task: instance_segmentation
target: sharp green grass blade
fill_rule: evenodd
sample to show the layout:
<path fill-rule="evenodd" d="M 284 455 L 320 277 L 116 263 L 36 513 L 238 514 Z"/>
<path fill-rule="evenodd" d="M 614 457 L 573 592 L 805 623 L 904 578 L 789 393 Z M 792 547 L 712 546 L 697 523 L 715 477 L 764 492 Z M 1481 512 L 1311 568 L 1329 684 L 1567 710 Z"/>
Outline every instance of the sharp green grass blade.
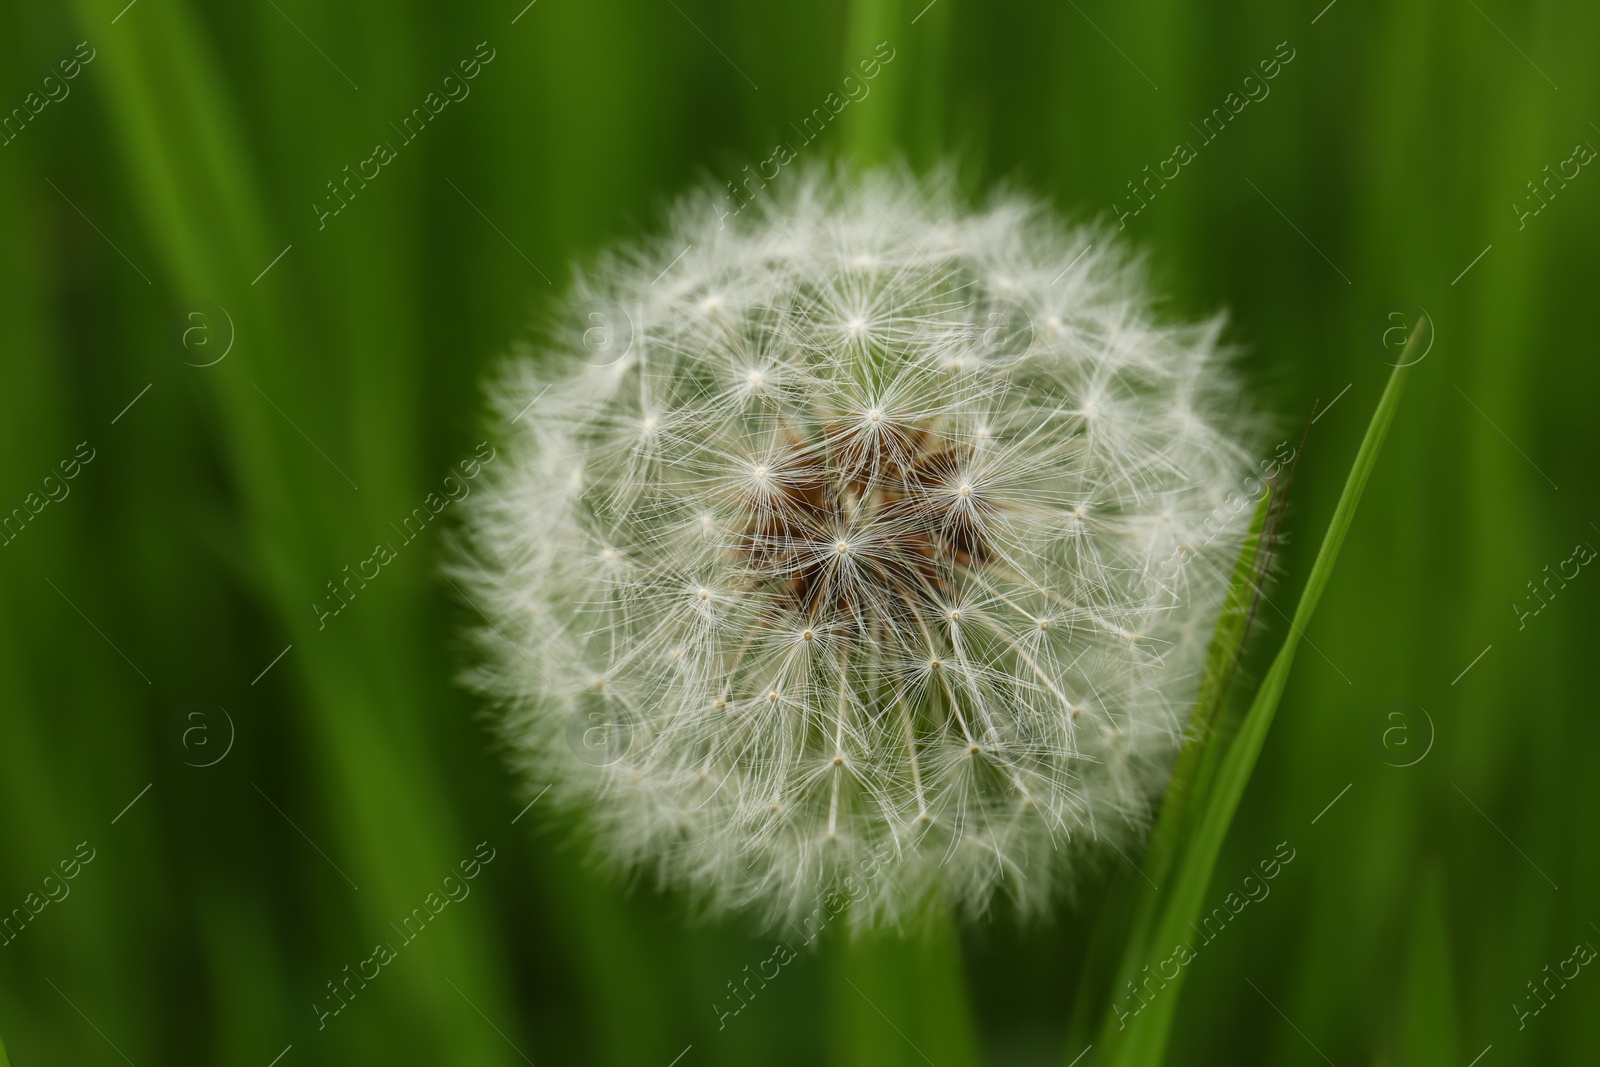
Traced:
<path fill-rule="evenodd" d="M 1160 917 L 1147 944 L 1171 947 L 1186 942 L 1189 925 L 1199 916 L 1217 859 L 1275 714 L 1302 635 L 1316 609 L 1396 411 L 1405 378 L 1399 366 L 1392 373 L 1367 430 L 1281 648 L 1266 675 L 1220 767 L 1210 796 L 1199 798 L 1198 814 L 1180 865 L 1161 894 Z M 1149 1065 L 1161 1062 L 1186 972 L 1181 970 L 1137 1015 L 1121 1018 L 1115 1010 L 1108 1010 L 1100 1031 L 1101 1064 Z"/>

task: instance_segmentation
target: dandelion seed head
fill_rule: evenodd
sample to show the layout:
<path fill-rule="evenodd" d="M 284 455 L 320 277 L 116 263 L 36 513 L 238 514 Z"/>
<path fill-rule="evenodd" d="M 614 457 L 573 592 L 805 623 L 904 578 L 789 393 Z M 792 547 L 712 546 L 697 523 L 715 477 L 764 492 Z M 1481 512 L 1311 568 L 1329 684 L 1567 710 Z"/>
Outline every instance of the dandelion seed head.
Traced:
<path fill-rule="evenodd" d="M 821 169 L 798 172 L 732 219 L 687 199 L 661 239 L 604 258 L 573 287 L 571 307 L 599 299 L 627 311 L 632 341 L 626 356 L 599 367 L 558 340 L 542 359 L 508 362 L 493 391 L 503 452 L 465 503 L 466 527 L 452 575 L 485 616 L 468 681 L 500 708 L 500 734 L 529 780 L 587 818 L 600 851 L 620 868 L 646 868 L 715 912 L 745 910 L 771 925 L 794 919 L 850 886 L 852 925 L 894 924 L 934 904 L 981 914 L 1001 892 L 1038 914 L 1109 845 L 1131 848 L 1168 776 L 1248 512 L 1227 504 L 1249 468 L 1235 386 L 1218 346 L 1219 325 L 1160 321 L 1136 261 L 1109 231 L 1068 228 L 1037 203 L 1012 195 L 972 210 L 947 175 L 921 181 L 893 172 L 841 177 Z M 572 740 L 602 721 L 609 741 L 600 758 Z"/>

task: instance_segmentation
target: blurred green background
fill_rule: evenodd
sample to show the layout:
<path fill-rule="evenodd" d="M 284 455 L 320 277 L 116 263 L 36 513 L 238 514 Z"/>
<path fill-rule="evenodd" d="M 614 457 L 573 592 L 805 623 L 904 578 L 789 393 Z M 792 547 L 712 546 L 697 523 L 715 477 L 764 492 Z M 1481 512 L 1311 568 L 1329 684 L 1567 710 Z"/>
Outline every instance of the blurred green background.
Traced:
<path fill-rule="evenodd" d="M 0 539 L 0 909 L 24 908 L 0 948 L 0 1032 L 15 1064 L 938 1064 L 1095 1064 L 1065 1038 L 1090 925 L 1104 896 L 1130 892 L 1131 868 L 1085 884 L 1046 929 L 996 922 L 914 944 L 885 940 L 806 953 L 719 1028 L 731 990 L 773 947 L 737 923 L 686 923 L 683 901 L 595 874 L 579 841 L 503 768 L 472 700 L 452 684 L 471 611 L 436 574 L 448 513 L 322 630 L 311 605 L 482 439 L 478 382 L 596 248 L 657 224 L 663 204 L 698 178 L 730 181 L 768 155 L 883 40 L 895 57 L 801 158 L 957 164 L 972 195 L 1011 180 L 1080 217 L 1106 216 L 1183 141 L 1198 154 L 1127 223 L 1176 317 L 1228 308 L 1250 388 L 1292 441 L 1316 411 L 1297 476 L 1271 604 L 1291 608 L 1386 373 L 1383 331 L 1425 308 L 1435 325 L 1211 887 L 1218 900 L 1283 841 L 1296 859 L 1192 967 L 1168 1062 L 1441 1065 L 1592 1062 L 1600 1042 L 1600 975 L 1586 968 L 1534 1015 L 1531 991 L 1583 941 L 1600 946 L 1600 720 L 1594 713 L 1600 576 L 1543 584 L 1597 528 L 1595 303 L 1600 180 L 1574 146 L 1600 144 L 1600 7 L 1500 0 L 975 3 L 970 0 L 762 5 L 695 0 L 309 4 L 303 0 L 9 0 L 0 11 L 0 409 L 0 510 L 24 509 Z M 495 858 L 410 946 L 319 1031 L 317 1003 L 484 841 Z M 316 204 L 464 59 L 493 52 L 469 87 L 320 229 Z M 1210 144 L 1195 128 L 1266 59 L 1294 56 Z M 1253 640 L 1254 674 L 1287 623 L 1265 604 Z"/>

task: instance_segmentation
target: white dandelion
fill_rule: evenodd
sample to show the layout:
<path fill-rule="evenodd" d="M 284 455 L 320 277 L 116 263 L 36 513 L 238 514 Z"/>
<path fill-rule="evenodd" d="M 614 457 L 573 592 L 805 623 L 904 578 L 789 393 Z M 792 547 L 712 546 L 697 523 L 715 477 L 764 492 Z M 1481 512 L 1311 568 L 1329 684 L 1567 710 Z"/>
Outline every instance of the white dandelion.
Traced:
<path fill-rule="evenodd" d="M 501 734 L 531 783 L 584 814 L 605 857 L 694 892 L 711 910 L 750 909 L 769 922 L 792 920 L 845 892 L 855 926 L 895 923 L 930 905 L 981 913 L 1001 890 L 1024 912 L 1040 912 L 1106 843 L 1125 851 L 1147 824 L 1181 739 L 1204 651 L 1249 512 L 1229 503 L 1247 468 L 1234 387 L 1218 347 L 1219 322 L 1176 326 L 1155 319 L 1140 269 L 1107 230 L 1067 229 L 1037 203 L 1011 195 L 976 213 L 961 206 L 949 179 L 812 171 L 737 220 L 688 201 L 659 241 L 603 260 L 569 298 L 576 329 L 533 358 L 511 362 L 493 390 L 505 455 L 469 502 L 463 552 L 453 572 L 486 618 L 469 682 L 501 707 Z M 598 346 L 586 328 L 603 311 L 607 328 Z"/>

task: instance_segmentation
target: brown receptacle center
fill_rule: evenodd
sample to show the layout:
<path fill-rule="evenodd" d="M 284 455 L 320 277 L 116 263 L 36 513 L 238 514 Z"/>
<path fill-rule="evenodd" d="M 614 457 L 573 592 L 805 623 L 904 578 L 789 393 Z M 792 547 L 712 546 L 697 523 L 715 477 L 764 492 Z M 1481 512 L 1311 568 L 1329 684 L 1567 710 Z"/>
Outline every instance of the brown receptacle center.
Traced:
<path fill-rule="evenodd" d="M 867 414 L 865 428 L 829 425 L 815 443 L 791 437 L 780 459 L 754 470 L 764 492 L 745 501 L 745 520 L 735 549 L 746 561 L 752 585 L 774 597 L 778 609 L 791 611 L 810 622 L 826 621 L 848 632 L 887 621 L 870 617 L 888 610 L 896 615 L 953 600 L 950 585 L 956 567 L 980 567 L 991 553 L 979 513 L 993 504 L 967 470 L 973 453 L 971 445 L 925 427 L 897 424 L 875 409 Z"/>

